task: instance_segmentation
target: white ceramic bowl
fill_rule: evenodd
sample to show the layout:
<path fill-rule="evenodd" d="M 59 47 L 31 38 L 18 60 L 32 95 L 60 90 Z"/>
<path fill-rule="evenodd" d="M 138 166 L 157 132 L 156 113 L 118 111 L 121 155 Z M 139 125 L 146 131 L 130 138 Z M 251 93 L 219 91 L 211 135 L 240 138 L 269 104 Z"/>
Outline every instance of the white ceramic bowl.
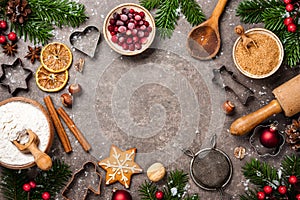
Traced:
<path fill-rule="evenodd" d="M 248 36 L 255 33 L 262 34 L 269 36 L 276 41 L 276 43 L 279 49 L 279 59 L 278 63 L 269 73 L 260 75 L 253 74 L 243 69 L 238 62 L 236 56 L 236 49 L 238 44 L 243 41 L 242 40 L 240 36 L 236 41 L 235 41 L 232 54 L 234 62 L 239 71 L 246 76 L 255 79 L 260 79 L 269 77 L 277 71 L 281 65 L 284 57 L 284 49 L 282 44 L 279 38 L 272 32 L 266 29 L 262 28 L 254 28 L 246 31 L 245 34 Z"/>
<path fill-rule="evenodd" d="M 103 31 L 104 37 L 109 46 L 115 51 L 120 54 L 130 56 L 139 54 L 146 50 L 152 43 L 155 37 L 155 22 L 153 17 L 149 11 L 143 7 L 139 5 L 132 3 L 126 3 L 117 6 L 110 11 L 106 17 L 103 26 Z M 128 50 L 124 50 L 121 45 L 120 47 L 117 43 L 112 42 L 111 37 L 112 39 L 112 37 L 109 30 L 108 31 L 109 21 L 112 18 L 114 13 L 122 13 L 123 8 L 133 9 L 138 12 L 144 11 L 145 15 L 145 20 L 149 22 L 149 26 L 151 26 L 152 30 L 147 38 L 149 40 L 144 44 L 142 44 L 142 48 L 138 50 L 137 49 L 133 51 Z"/>

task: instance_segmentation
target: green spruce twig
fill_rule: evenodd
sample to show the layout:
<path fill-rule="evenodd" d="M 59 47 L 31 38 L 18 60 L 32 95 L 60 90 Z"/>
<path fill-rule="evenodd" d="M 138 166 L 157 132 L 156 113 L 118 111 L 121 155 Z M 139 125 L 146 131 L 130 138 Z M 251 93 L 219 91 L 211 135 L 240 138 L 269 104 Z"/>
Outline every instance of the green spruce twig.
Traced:
<path fill-rule="evenodd" d="M 198 3 L 194 0 L 182 0 L 181 2 L 180 0 L 181 10 L 183 14 L 186 18 L 189 23 L 193 26 L 199 25 L 200 24 L 205 20 L 205 16 L 201 8 Z"/>
<path fill-rule="evenodd" d="M 139 191 L 139 192 L 141 200 L 156 200 L 155 196 L 155 192 L 158 190 L 156 185 L 151 182 L 146 181 L 140 186 Z"/>

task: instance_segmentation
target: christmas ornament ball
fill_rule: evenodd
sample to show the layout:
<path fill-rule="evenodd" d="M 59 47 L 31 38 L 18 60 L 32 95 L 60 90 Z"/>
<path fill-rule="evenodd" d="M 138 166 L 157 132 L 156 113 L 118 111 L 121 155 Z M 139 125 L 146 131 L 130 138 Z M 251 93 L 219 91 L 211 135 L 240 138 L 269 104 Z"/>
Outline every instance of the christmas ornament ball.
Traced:
<path fill-rule="evenodd" d="M 155 194 L 156 199 L 158 200 L 162 200 L 164 197 L 164 193 L 161 191 L 157 191 Z"/>
<path fill-rule="evenodd" d="M 49 192 L 44 192 L 42 195 L 42 199 L 44 200 L 48 200 L 52 197 L 51 196 Z"/>
<path fill-rule="evenodd" d="M 4 20 L 0 20 L 0 29 L 5 30 L 6 30 L 8 26 L 7 27 L 7 22 Z"/>
<path fill-rule="evenodd" d="M 297 177 L 293 175 L 289 177 L 289 183 L 292 184 L 296 184 L 298 181 Z"/>
<path fill-rule="evenodd" d="M 257 198 L 260 200 L 264 200 L 265 198 L 265 193 L 261 191 L 257 193 Z"/>
<path fill-rule="evenodd" d="M 287 190 L 286 186 L 279 186 L 278 188 L 278 192 L 282 195 L 286 194 Z"/>
<path fill-rule="evenodd" d="M 22 188 L 25 192 L 29 192 L 31 189 L 31 187 L 29 183 L 24 183 L 26 184 L 23 184 Z"/>
<path fill-rule="evenodd" d="M 269 148 L 273 148 L 278 146 L 280 142 L 280 137 L 276 130 L 275 130 L 271 128 L 263 130 L 260 136 L 260 142 L 264 147 Z"/>
<path fill-rule="evenodd" d="M 272 187 L 268 185 L 266 185 L 266 187 L 265 185 L 263 189 L 266 194 L 271 194 L 272 192 Z"/>
<path fill-rule="evenodd" d="M 117 190 L 113 192 L 112 200 L 132 200 L 132 195 L 131 197 L 130 193 L 125 190 Z"/>

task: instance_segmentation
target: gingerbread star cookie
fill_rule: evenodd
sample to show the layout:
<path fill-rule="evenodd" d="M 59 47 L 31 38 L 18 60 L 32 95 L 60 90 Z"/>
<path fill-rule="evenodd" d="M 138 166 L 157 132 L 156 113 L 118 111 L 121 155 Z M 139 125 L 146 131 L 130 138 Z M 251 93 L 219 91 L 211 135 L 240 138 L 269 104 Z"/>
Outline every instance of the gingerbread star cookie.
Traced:
<path fill-rule="evenodd" d="M 107 158 L 97 163 L 105 170 L 106 170 L 106 185 L 108 185 L 114 183 L 118 181 L 119 182 L 127 188 L 129 188 L 131 179 L 131 176 L 134 174 L 141 173 L 142 171 L 138 164 L 134 162 L 136 152 L 136 148 L 132 148 L 128 150 L 124 151 L 120 150 L 117 146 L 112 145 L 110 151 L 110 156 Z"/>

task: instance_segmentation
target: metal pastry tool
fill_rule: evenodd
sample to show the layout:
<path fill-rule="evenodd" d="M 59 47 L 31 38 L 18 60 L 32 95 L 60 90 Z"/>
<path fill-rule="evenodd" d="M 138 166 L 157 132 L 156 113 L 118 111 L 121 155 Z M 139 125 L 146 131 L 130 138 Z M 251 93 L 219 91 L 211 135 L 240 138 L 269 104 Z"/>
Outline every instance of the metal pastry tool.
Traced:
<path fill-rule="evenodd" d="M 52 161 L 50 157 L 45 153 L 39 150 L 37 146 L 39 142 L 39 138 L 38 137 L 34 132 L 29 129 L 26 130 L 18 131 L 17 136 L 12 142 L 21 152 L 26 153 L 30 153 L 34 156 L 35 162 L 37 165 L 41 170 L 49 170 L 52 166 Z"/>

